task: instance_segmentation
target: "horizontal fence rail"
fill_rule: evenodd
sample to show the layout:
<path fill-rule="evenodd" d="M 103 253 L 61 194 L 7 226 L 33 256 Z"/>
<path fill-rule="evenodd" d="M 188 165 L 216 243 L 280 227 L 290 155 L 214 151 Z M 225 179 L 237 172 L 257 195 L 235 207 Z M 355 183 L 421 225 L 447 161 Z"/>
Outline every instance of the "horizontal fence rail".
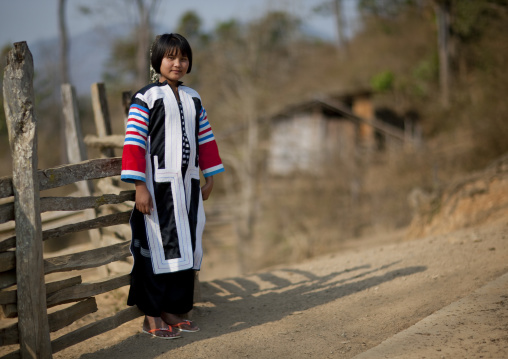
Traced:
<path fill-rule="evenodd" d="M 49 169 L 37 171 L 40 191 L 51 189 L 75 183 L 80 181 L 97 179 L 120 175 L 121 169 L 121 157 L 105 158 L 89 160 L 74 164 L 65 165 Z M 4 177 L 0 179 L 0 198 L 14 196 L 14 192 L 11 177 Z"/>

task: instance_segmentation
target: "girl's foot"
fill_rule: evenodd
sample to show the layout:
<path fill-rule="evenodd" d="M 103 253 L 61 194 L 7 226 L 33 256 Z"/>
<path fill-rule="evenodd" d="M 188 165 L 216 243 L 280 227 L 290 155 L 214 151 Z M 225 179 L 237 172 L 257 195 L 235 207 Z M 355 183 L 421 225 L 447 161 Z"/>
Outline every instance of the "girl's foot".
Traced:
<path fill-rule="evenodd" d="M 196 332 L 201 329 L 193 322 L 180 316 L 164 312 L 162 312 L 161 315 L 162 320 L 168 325 L 174 328 L 179 331 L 184 332 Z"/>
<path fill-rule="evenodd" d="M 151 335 L 153 337 L 164 339 L 174 339 L 182 337 L 178 330 L 174 330 L 173 327 L 169 326 L 163 321 L 161 317 L 155 317 L 145 316 L 142 329 L 144 333 Z"/>

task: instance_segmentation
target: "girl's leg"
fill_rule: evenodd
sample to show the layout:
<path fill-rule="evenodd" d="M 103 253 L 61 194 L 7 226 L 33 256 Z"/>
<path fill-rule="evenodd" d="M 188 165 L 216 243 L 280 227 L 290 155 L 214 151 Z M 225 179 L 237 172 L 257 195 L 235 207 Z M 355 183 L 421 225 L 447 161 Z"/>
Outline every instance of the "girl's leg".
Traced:
<path fill-rule="evenodd" d="M 180 337 L 179 331 L 175 330 L 166 324 L 164 320 L 160 317 L 153 317 L 146 315 L 143 324 L 143 332 L 150 334 L 157 337 L 166 338 L 176 338 Z"/>
<path fill-rule="evenodd" d="M 200 330 L 198 326 L 192 321 L 186 318 L 186 315 L 181 315 L 173 314 L 165 312 L 162 312 L 161 315 L 162 320 L 167 324 L 181 331 L 190 332 L 195 332 Z"/>

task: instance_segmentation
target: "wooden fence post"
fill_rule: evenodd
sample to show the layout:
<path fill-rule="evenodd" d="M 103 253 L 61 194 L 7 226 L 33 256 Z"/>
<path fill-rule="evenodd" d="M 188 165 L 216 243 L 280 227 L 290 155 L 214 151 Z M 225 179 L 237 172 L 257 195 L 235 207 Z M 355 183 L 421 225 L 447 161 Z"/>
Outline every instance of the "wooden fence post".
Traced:
<path fill-rule="evenodd" d="M 124 116 L 124 121 L 125 129 L 126 129 L 128 117 L 132 95 L 132 92 L 130 91 L 125 91 L 123 92 L 122 93 L 122 106 L 124 110 L 125 118 Z"/>
<path fill-rule="evenodd" d="M 20 339 L 20 350 L 21 358 L 52 358 L 46 302 L 46 292 L 44 278 L 39 189 L 39 181 L 37 173 L 37 123 L 34 114 L 33 69 L 33 59 L 26 42 L 19 42 L 14 44 L 14 48 L 9 52 L 3 82 L 4 105 L 6 114 L 10 145 L 13 159 L 13 185 L 15 200 L 16 238 L 16 267 L 17 285 L 18 327 Z"/>
<path fill-rule="evenodd" d="M 65 134 L 67 145 L 66 144 L 69 163 L 78 163 L 87 160 L 87 156 L 86 147 L 83 140 L 83 136 L 81 128 L 81 124 L 79 116 L 75 90 L 71 84 L 62 84 L 61 89 L 63 112 L 65 123 Z M 93 188 L 92 183 L 88 181 L 75 183 L 82 194 L 88 196 L 93 193 Z"/>
<path fill-rule="evenodd" d="M 107 100 L 105 87 L 103 83 L 92 83 L 91 88 L 92 105 L 94 114 L 94 118 L 98 137 L 101 138 L 112 135 L 112 129 Z M 114 150 L 111 148 L 104 148 L 100 150 L 103 156 L 110 157 L 114 157 Z"/>
<path fill-rule="evenodd" d="M 81 124 L 78 111 L 75 89 L 69 84 L 62 84 L 61 88 L 62 98 L 63 112 L 65 120 L 65 131 L 67 143 L 67 148 L 68 158 L 70 163 L 78 163 L 87 160 L 87 155 L 81 128 Z M 76 184 L 82 196 L 91 196 L 93 193 L 93 184 L 89 181 L 84 181 L 78 182 Z M 100 247 L 102 245 L 101 234 L 98 229 L 93 229 L 89 231 L 92 244 L 96 247 Z M 96 217 L 96 213 L 93 209 L 85 210 L 86 219 L 92 219 Z"/>

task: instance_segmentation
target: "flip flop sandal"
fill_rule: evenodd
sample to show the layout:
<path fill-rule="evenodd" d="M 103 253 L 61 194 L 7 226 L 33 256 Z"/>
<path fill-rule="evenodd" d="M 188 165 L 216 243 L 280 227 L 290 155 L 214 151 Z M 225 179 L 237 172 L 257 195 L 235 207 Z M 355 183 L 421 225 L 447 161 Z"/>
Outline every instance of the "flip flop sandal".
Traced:
<path fill-rule="evenodd" d="M 177 335 L 173 336 L 162 336 L 154 334 L 155 332 L 159 331 L 173 333 L 173 328 L 172 330 L 171 326 L 166 329 L 167 328 L 157 328 L 149 330 L 142 329 L 142 332 L 151 336 L 152 337 L 163 339 L 176 339 L 181 337 L 182 336 L 178 333 Z"/>
<path fill-rule="evenodd" d="M 194 329 L 185 329 L 181 328 L 181 325 L 187 325 L 190 327 L 192 327 L 192 321 L 188 320 L 185 320 L 181 322 L 176 324 L 171 325 L 171 327 L 175 328 L 182 332 L 196 332 L 200 330 L 199 326 Z"/>

